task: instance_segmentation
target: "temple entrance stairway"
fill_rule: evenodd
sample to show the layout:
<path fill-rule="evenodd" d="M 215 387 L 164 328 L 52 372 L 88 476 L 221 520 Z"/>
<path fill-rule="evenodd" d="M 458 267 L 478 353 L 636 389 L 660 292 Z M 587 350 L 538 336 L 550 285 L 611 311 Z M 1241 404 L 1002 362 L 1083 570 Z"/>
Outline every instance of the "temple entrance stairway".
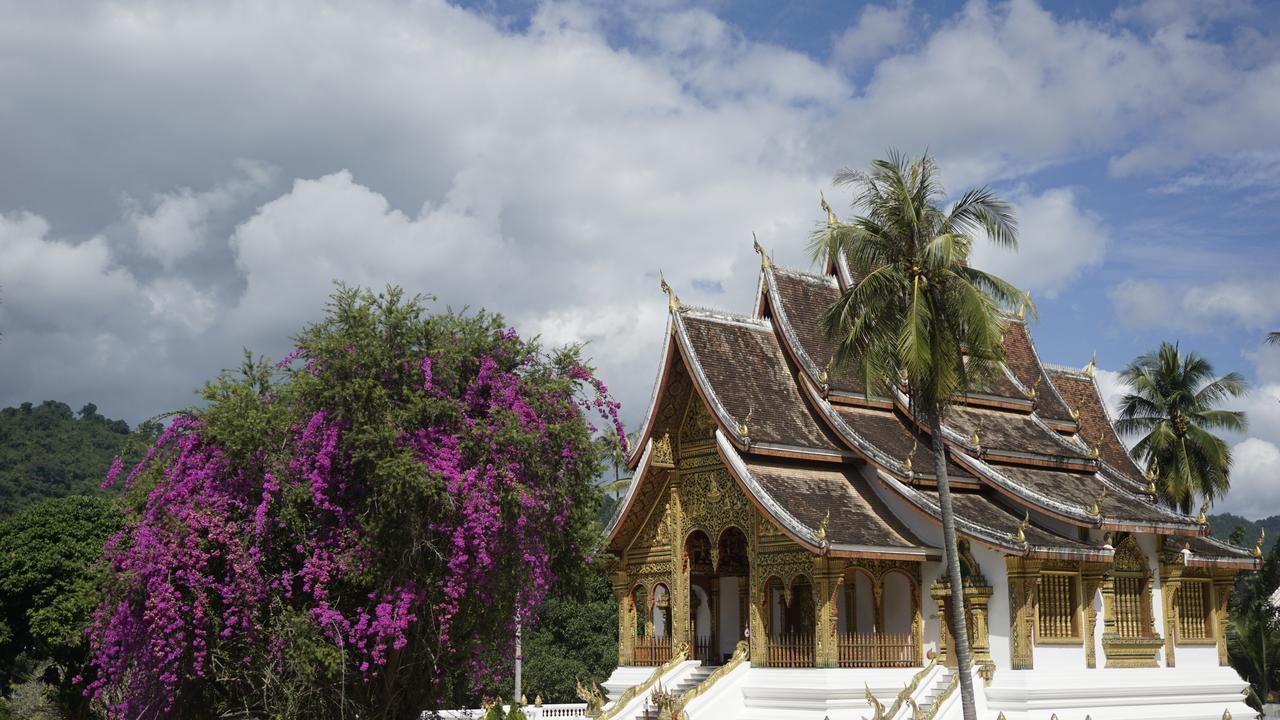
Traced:
<path fill-rule="evenodd" d="M 712 666 L 703 664 L 695 667 L 685 674 L 673 686 L 662 688 L 678 695 L 683 695 L 701 683 L 716 670 L 716 666 Z M 649 701 L 634 718 L 638 720 L 658 720 L 658 709 Z"/>

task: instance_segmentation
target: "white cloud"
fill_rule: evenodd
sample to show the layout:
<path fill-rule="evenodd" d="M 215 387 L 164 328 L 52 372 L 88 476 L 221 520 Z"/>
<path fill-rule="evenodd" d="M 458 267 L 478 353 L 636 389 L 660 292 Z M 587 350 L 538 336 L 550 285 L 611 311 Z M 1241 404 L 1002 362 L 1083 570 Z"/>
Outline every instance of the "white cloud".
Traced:
<path fill-rule="evenodd" d="M 186 402 L 193 384 L 237 360 L 241 346 L 279 355 L 289 334 L 317 316 L 332 278 L 439 294 L 443 303 L 504 309 L 523 330 L 584 341 L 633 414 L 647 398 L 663 322 L 655 274 L 662 268 L 687 301 L 747 311 L 754 286 L 753 230 L 782 264 L 806 265 L 803 241 L 819 215 L 815 196 L 838 165 L 861 166 L 889 145 L 937 151 L 952 188 L 1027 175 L 1048 166 L 1182 142 L 1182 134 L 1145 131 L 1166 117 L 1190 127 L 1209 110 L 1229 134 L 1267 123 L 1275 60 L 1237 69 L 1221 47 L 1178 31 L 1138 34 L 1110 25 L 1060 20 L 1027 0 L 997 5 L 972 3 L 929 35 L 903 37 L 905 5 L 865 10 L 858 27 L 881 27 L 852 51 L 911 49 L 879 60 L 864 90 L 855 89 L 837 68 L 745 35 L 707 11 L 657 3 L 620 12 L 587 2 L 544 3 L 519 33 L 445 2 L 351 4 L 294 0 L 193 7 L 157 0 L 93 4 L 17 5 L 0 14 L 0 67 L 39 67 L 42 72 L 0 74 L 7 131 L 24 141 L 6 146 L 0 189 L 5 208 L 38 207 L 40 216 L 11 214 L 2 221 L 0 404 L 56 396 L 115 408 L 133 419 Z M 1106 251 L 1107 228 L 1070 188 L 1023 193 L 1024 247 L 1008 274 L 1045 295 L 1062 291 Z M 228 167 L 234 158 L 251 158 L 293 185 Z M 1237 83 L 1258 96 L 1238 112 L 1219 112 Z M 1178 155 L 1185 166 L 1220 152 L 1208 141 Z M 120 210 L 121 196 L 143 199 Z"/>
<path fill-rule="evenodd" d="M 905 1 L 890 5 L 865 5 L 857 22 L 845 30 L 835 41 L 832 52 L 833 60 L 839 64 L 852 67 L 879 59 L 908 40 L 910 36 L 908 24 L 912 15 L 910 3 Z"/>
<path fill-rule="evenodd" d="M 269 184 L 272 178 L 272 171 L 259 163 L 241 161 L 243 176 L 224 182 L 207 191 L 195 192 L 189 188 L 181 188 L 172 192 L 155 194 L 147 206 L 135 199 L 128 199 L 126 203 L 128 221 L 134 230 L 140 251 L 145 255 L 159 260 L 166 269 L 172 269 L 177 262 L 201 250 L 209 241 L 209 221 L 212 214 L 230 209 L 240 202 L 249 198 Z"/>
<path fill-rule="evenodd" d="M 1016 253 L 1000 249 L 987 242 L 979 242 L 974 251 L 974 264 L 1007 279 L 1025 290 L 1053 298 L 1086 269 L 1101 262 L 1109 241 L 1108 232 L 1097 214 L 1079 207 L 1074 189 L 1068 188 L 1052 188 L 1038 194 L 1020 193 L 1012 197 L 1019 223 L 1019 247 Z"/>
<path fill-rule="evenodd" d="M 1231 477 L 1231 491 L 1215 505 L 1215 511 L 1230 512 L 1252 519 L 1256 519 L 1280 514 L 1280 448 L 1273 442 L 1251 437 L 1232 446 L 1233 466 Z"/>
<path fill-rule="evenodd" d="M 1126 280 L 1112 288 L 1110 296 L 1120 321 L 1132 327 L 1165 327 L 1204 332 L 1240 328 L 1261 333 L 1280 322 L 1280 308 L 1273 300 L 1280 295 L 1280 284 L 1273 280 L 1235 280 L 1181 288 L 1181 295 L 1162 281 Z"/>

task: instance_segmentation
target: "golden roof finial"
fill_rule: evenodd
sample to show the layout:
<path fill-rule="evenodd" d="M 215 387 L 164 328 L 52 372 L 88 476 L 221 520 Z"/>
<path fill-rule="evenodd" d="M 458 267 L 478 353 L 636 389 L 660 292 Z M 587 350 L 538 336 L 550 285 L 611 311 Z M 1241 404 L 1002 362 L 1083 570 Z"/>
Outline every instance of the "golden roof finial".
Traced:
<path fill-rule="evenodd" d="M 1026 320 L 1025 317 L 1027 304 L 1025 301 L 1020 303 L 1017 310 L 1015 314 L 1015 318 L 1020 321 Z"/>
<path fill-rule="evenodd" d="M 1101 446 L 1105 438 L 1104 432 L 1100 430 L 1096 444 L 1091 449 L 1090 458 L 1096 460 L 1100 458 Z"/>
<path fill-rule="evenodd" d="M 826 385 L 829 383 L 830 375 L 830 370 L 832 366 L 833 359 L 830 359 L 823 368 L 819 370 L 817 380 L 822 385 Z"/>
<path fill-rule="evenodd" d="M 1103 487 L 1102 491 L 1099 494 L 1088 511 L 1088 514 L 1092 517 L 1100 517 L 1101 513 L 1100 503 L 1107 497 L 1107 488 Z"/>
<path fill-rule="evenodd" d="M 1256 558 L 1260 558 L 1264 555 L 1262 550 L 1265 538 L 1265 528 L 1262 528 L 1252 551 L 1252 556 Z"/>
<path fill-rule="evenodd" d="M 1038 375 L 1035 382 L 1028 390 L 1027 393 L 1027 397 L 1034 402 L 1037 398 L 1038 394 L 1038 388 L 1040 385 L 1044 375 Z"/>
<path fill-rule="evenodd" d="M 1155 495 L 1157 492 L 1156 481 L 1158 477 L 1158 461 L 1153 460 L 1151 464 L 1149 465 L 1145 476 L 1148 482 L 1145 490 L 1149 494 Z"/>
<path fill-rule="evenodd" d="M 1208 525 L 1207 511 L 1211 505 L 1207 500 L 1201 507 L 1196 520 L 1197 524 L 1202 525 Z"/>
<path fill-rule="evenodd" d="M 827 224 L 829 228 L 839 223 L 832 209 L 826 200 L 824 195 L 820 189 L 820 206 L 827 216 Z"/>
<path fill-rule="evenodd" d="M 1092 378 L 1095 374 L 1097 363 L 1097 358 L 1096 351 L 1094 351 L 1089 362 L 1084 369 L 1084 374 L 1088 377 Z"/>
<path fill-rule="evenodd" d="M 753 415 L 753 408 L 749 407 L 748 412 L 743 420 L 739 423 L 737 428 L 740 436 L 745 438 L 749 437 L 749 423 Z"/>
<path fill-rule="evenodd" d="M 1026 542 L 1025 530 L 1029 523 L 1029 512 L 1024 509 L 1024 520 L 1019 523 L 1017 530 L 1013 537 L 1015 542 L 1020 544 Z"/>
<path fill-rule="evenodd" d="M 827 529 L 830 518 L 830 509 L 826 513 L 817 530 L 817 536 L 820 541 L 825 543 L 827 536 Z"/>
<path fill-rule="evenodd" d="M 1069 412 L 1073 421 L 1079 421 L 1081 414 L 1081 408 L 1078 406 L 1070 409 L 1069 408 Z"/>
<path fill-rule="evenodd" d="M 918 448 L 918 439 L 913 436 L 913 445 L 904 462 L 904 467 L 907 473 L 913 473 L 913 460 Z"/>
<path fill-rule="evenodd" d="M 970 438 L 970 443 L 979 451 L 981 451 L 981 433 L 984 427 L 985 418 L 980 417 L 977 427 L 974 430 Z"/>
<path fill-rule="evenodd" d="M 764 248 L 759 243 L 754 231 L 752 232 L 753 240 L 753 249 L 760 255 L 762 268 L 769 268 L 773 266 L 770 258 Z"/>
<path fill-rule="evenodd" d="M 681 308 L 681 304 L 677 295 L 665 279 L 660 270 L 660 287 L 663 292 L 667 294 L 669 301 L 669 309 L 672 311 L 677 311 Z"/>

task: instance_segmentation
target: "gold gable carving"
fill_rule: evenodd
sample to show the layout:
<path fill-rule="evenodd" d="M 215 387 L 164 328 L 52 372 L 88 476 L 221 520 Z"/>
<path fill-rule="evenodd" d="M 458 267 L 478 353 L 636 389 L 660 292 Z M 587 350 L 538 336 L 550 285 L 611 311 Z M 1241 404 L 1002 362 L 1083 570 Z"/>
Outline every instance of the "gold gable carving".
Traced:
<path fill-rule="evenodd" d="M 714 434 L 717 427 L 716 421 L 700 397 L 692 392 L 680 432 L 680 443 L 685 444 L 692 444 L 710 442 L 714 439 Z"/>

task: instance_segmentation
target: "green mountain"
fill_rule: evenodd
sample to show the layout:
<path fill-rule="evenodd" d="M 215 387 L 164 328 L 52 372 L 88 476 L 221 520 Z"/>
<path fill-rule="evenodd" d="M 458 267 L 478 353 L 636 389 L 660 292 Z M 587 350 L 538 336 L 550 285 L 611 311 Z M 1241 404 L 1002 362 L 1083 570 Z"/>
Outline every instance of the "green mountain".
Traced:
<path fill-rule="evenodd" d="M 143 422 L 135 432 L 124 420 L 112 420 L 99 414 L 95 405 L 87 404 L 76 414 L 64 402 L 46 401 L 38 405 L 27 403 L 0 410 L 0 519 L 43 499 L 100 493 L 99 487 L 115 456 L 121 455 L 127 465 L 140 459 L 160 428 L 157 422 Z"/>
<path fill-rule="evenodd" d="M 1207 515 L 1213 537 L 1224 540 L 1229 540 L 1232 533 L 1238 526 L 1243 530 L 1239 537 L 1239 544 L 1245 547 L 1252 547 L 1256 541 L 1260 531 L 1265 529 L 1266 535 L 1264 546 L 1264 551 L 1268 551 L 1275 543 L 1280 534 L 1280 515 L 1272 516 L 1258 520 L 1250 520 L 1231 513 L 1217 513 Z"/>

